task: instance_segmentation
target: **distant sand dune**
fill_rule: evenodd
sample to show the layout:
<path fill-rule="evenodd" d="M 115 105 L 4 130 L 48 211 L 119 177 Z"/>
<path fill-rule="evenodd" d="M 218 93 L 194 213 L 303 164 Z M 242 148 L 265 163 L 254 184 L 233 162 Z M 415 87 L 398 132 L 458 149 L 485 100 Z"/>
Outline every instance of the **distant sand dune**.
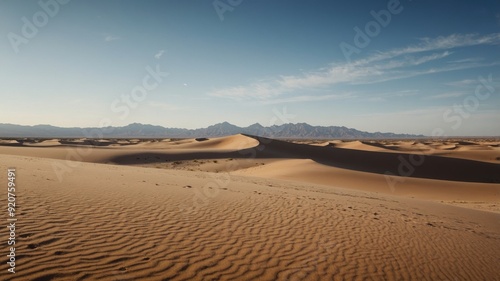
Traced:
<path fill-rule="evenodd" d="M 460 198 L 466 198 L 471 201 L 490 202 L 500 202 L 499 194 L 500 188 L 499 184 L 472 183 L 429 179 L 423 178 L 411 178 L 393 177 L 392 180 L 396 183 L 392 189 L 383 175 L 333 167 L 321 164 L 308 159 L 306 160 L 290 159 L 277 161 L 263 166 L 250 167 L 250 168 L 237 171 L 237 174 L 251 176 L 281 179 L 321 184 L 338 187 L 357 189 L 373 192 L 385 193 L 408 196 L 425 199 L 438 200 L 460 200 Z"/>
<path fill-rule="evenodd" d="M 390 151 L 390 148 L 388 148 L 382 145 L 378 145 L 378 143 L 373 143 L 358 141 L 349 141 L 351 142 L 331 143 L 330 142 L 330 146 L 332 146 L 336 148 L 342 148 L 359 150 L 370 151 Z"/>
<path fill-rule="evenodd" d="M 203 159 L 240 158 L 244 159 L 252 156 L 256 159 L 282 158 L 287 159 L 310 159 L 321 164 L 339 168 L 379 174 L 406 175 L 410 177 L 444 180 L 486 183 L 500 183 L 500 165 L 496 164 L 472 160 L 428 155 L 424 156 L 412 154 L 371 151 L 364 151 L 331 147 L 322 147 L 303 144 L 297 144 L 274 140 L 268 143 L 262 141 L 260 146 L 248 149 L 224 151 L 209 150 L 173 151 L 148 151 L 116 153 L 116 156 L 105 160 L 120 164 L 140 164 L 158 162 Z"/>
<path fill-rule="evenodd" d="M 234 150 L 238 150 L 247 149 L 253 147 L 260 145 L 259 144 L 258 140 L 246 136 L 239 134 L 241 135 L 237 135 L 226 137 L 214 138 L 206 140 L 187 143 L 180 146 L 178 148 L 189 149 L 217 149 Z"/>
<path fill-rule="evenodd" d="M 320 164 L 332 167 L 368 173 L 439 180 L 482 183 L 500 183 L 500 166 L 497 160 L 500 156 L 500 152 L 487 147 L 482 151 L 458 151 L 454 154 L 446 150 L 432 150 L 432 154 L 397 152 L 378 149 L 374 146 L 359 142 L 351 142 L 346 145 L 350 149 L 331 146 L 321 146 L 295 143 L 245 135 L 237 135 L 228 137 L 218 138 L 203 141 L 185 140 L 173 145 L 168 141 L 156 142 L 155 149 L 148 147 L 148 142 L 139 147 L 129 146 L 124 149 L 100 147 L 92 148 L 90 153 L 79 153 L 78 148 L 84 151 L 90 149 L 83 147 L 18 147 L 0 146 L 0 152 L 8 154 L 27 155 L 50 158 L 77 160 L 98 163 L 110 163 L 134 165 L 202 159 L 293 159 L 310 159 Z M 417 143 L 418 146 L 428 146 L 422 143 Z"/>

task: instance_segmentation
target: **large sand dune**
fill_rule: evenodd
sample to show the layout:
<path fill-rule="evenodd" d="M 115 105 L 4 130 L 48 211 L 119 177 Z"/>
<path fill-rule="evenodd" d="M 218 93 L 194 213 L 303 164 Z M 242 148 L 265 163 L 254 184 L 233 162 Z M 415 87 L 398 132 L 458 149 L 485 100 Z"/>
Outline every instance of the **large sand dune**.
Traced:
<path fill-rule="evenodd" d="M 16 275 L 9 274 L 5 262 L 1 267 L 0 280 L 378 280 L 500 280 L 499 264 L 500 242 L 500 153 L 498 142 L 462 141 L 445 141 L 411 142 L 406 141 L 352 142 L 295 143 L 241 135 L 215 139 L 157 140 L 57 140 L 13 142 L 8 140 L 0 142 L 0 168 L 5 172 L 9 166 L 17 169 L 17 200 L 18 206 Z M 414 164 L 424 155 L 406 178 L 397 171 L 402 159 Z M 7 203 L 6 194 L 2 191 L 0 199 Z"/>

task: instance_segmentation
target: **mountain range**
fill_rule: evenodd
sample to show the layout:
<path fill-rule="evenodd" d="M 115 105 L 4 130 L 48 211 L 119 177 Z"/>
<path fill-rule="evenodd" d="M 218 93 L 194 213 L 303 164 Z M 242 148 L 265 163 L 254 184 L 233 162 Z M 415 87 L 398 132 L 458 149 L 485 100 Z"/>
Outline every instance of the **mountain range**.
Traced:
<path fill-rule="evenodd" d="M 400 138 L 414 138 L 425 137 L 422 135 L 400 134 L 375 132 L 375 133 L 366 132 L 341 126 L 313 126 L 306 123 L 275 125 L 269 127 L 265 127 L 257 123 L 246 127 L 239 127 L 227 122 L 223 122 L 204 128 L 195 129 L 175 128 L 169 128 L 146 124 L 135 123 L 120 127 L 86 128 L 73 127 L 71 128 L 59 127 L 48 125 L 41 125 L 29 126 L 0 123 L 0 138 L 18 138 L 25 137 L 48 138 L 162 138 L 182 138 L 217 137 L 237 134 L 241 133 L 265 137 L 276 138 L 315 139 L 377 139 Z"/>

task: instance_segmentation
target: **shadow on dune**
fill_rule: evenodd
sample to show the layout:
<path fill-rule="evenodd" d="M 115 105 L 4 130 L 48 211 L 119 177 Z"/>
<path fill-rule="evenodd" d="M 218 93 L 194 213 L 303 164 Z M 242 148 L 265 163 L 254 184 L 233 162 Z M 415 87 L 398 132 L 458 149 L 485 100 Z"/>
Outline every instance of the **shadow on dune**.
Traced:
<path fill-rule="evenodd" d="M 253 148 L 230 151 L 183 152 L 179 153 L 156 152 L 134 153 L 115 157 L 109 160 L 118 164 L 139 164 L 201 159 L 216 159 L 220 158 L 251 159 L 277 158 L 288 159 L 310 159 L 318 163 L 334 167 L 372 173 L 442 180 L 487 183 L 500 183 L 500 165 L 496 164 L 469 160 L 436 156 L 426 156 L 419 154 L 377 152 L 338 148 L 330 146 L 316 146 L 304 144 L 299 144 L 259 137 L 246 135 L 259 141 L 259 145 Z"/>
<path fill-rule="evenodd" d="M 23 145 L 23 143 L 22 142 L 18 142 L 16 143 L 4 143 L 0 144 L 0 146 L 9 146 L 22 147 Z"/>
<path fill-rule="evenodd" d="M 404 149 L 400 147 L 398 147 L 388 146 L 380 143 L 366 142 L 362 141 L 361 143 L 365 145 L 370 146 L 377 148 L 380 148 L 388 150 L 399 151 L 406 151 Z M 411 149 L 411 151 L 424 151 L 429 149 L 415 148 L 413 149 Z M 410 151 L 408 150 L 406 150 L 407 151 Z"/>

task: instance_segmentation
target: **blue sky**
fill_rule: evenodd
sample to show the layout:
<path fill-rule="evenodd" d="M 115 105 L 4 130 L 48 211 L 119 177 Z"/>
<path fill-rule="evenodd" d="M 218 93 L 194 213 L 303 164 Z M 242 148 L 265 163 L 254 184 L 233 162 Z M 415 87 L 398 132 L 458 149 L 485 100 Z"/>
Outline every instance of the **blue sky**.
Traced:
<path fill-rule="evenodd" d="M 345 1 L 266 1 L 256 0 L 176 1 L 58 0 L 24 1 L 4 0 L 0 2 L 0 122 L 28 125 L 45 124 L 68 127 L 83 126 L 124 125 L 135 122 L 174 127 L 198 128 L 225 121 L 242 126 L 258 123 L 267 126 L 286 122 L 344 126 L 372 132 L 379 131 L 453 136 L 468 135 L 500 135 L 500 1 Z"/>

